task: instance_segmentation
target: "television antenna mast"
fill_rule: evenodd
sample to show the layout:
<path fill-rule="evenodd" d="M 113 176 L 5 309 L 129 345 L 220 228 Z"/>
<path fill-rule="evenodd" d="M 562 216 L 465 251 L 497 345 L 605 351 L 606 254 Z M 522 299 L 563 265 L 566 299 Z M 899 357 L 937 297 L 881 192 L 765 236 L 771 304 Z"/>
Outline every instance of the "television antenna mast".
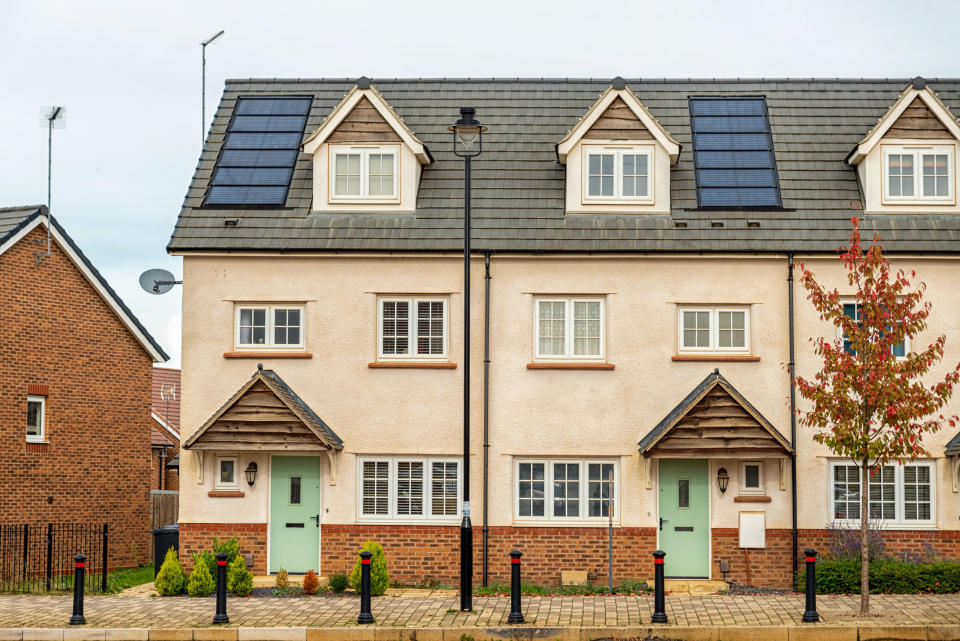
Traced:
<path fill-rule="evenodd" d="M 200 44 L 202 48 L 202 133 L 201 144 L 205 142 L 207 126 L 205 115 L 205 108 L 206 104 L 205 95 L 205 77 L 206 57 L 205 55 L 206 47 L 211 44 L 225 33 L 224 30 L 220 30 L 220 31 L 202 42 Z"/>
<path fill-rule="evenodd" d="M 66 109 L 62 106 L 43 107 L 43 121 L 48 130 L 48 168 L 47 185 L 48 189 L 47 198 L 47 228 L 46 251 L 35 253 L 36 262 L 38 266 L 42 258 L 51 256 L 51 235 L 52 215 L 51 210 L 52 164 L 52 133 L 53 129 L 64 129 L 66 125 L 64 118 Z"/>

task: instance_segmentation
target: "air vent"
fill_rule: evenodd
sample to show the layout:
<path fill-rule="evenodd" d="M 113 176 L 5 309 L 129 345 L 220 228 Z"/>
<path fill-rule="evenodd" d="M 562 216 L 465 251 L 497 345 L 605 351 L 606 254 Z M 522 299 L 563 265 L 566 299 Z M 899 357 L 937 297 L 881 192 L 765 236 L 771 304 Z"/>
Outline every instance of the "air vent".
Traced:
<path fill-rule="evenodd" d="M 747 220 L 745 225 L 749 228 L 760 228 L 762 223 L 758 220 Z"/>
<path fill-rule="evenodd" d="M 675 220 L 673 225 L 677 228 L 687 228 L 688 224 L 686 220 Z"/>
<path fill-rule="evenodd" d="M 720 220 L 712 220 L 711 223 L 711 227 L 716 228 L 721 228 L 725 227 L 725 225 L 724 221 Z"/>

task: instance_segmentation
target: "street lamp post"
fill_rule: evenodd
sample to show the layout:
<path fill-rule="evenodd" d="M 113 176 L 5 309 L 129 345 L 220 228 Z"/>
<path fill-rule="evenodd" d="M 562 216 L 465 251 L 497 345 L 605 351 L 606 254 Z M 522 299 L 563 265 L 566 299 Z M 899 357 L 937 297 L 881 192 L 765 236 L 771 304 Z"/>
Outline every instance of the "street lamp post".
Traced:
<path fill-rule="evenodd" d="M 453 133 L 453 149 L 455 156 L 464 158 L 464 309 L 463 402 L 463 461 L 462 465 L 463 499 L 460 545 L 460 577 L 461 611 L 472 611 L 473 536 L 470 514 L 470 309 L 471 214 L 470 210 L 471 190 L 471 160 L 482 152 L 482 134 L 486 129 L 475 118 L 476 109 L 472 107 L 460 107 L 460 119 L 447 129 Z"/>

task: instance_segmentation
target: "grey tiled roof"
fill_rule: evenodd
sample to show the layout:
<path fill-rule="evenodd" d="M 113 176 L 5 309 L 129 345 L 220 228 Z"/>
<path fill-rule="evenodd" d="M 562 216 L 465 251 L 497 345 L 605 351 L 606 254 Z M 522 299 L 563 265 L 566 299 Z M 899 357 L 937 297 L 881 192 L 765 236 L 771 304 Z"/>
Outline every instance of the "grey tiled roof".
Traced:
<path fill-rule="evenodd" d="M 29 206 L 21 206 L 0 208 L 0 245 L 4 242 L 32 220 L 35 214 L 39 214 L 46 209 L 44 205 L 31 205 Z"/>
<path fill-rule="evenodd" d="M 945 450 L 945 456 L 960 456 L 960 433 L 959 433 L 951 439 L 948 443 Z"/>
<path fill-rule="evenodd" d="M 479 251 L 834 251 L 844 241 L 861 197 L 855 171 L 844 159 L 910 83 L 908 79 L 627 80 L 627 84 L 682 146 L 678 164 L 671 169 L 672 215 L 573 215 L 564 213 L 565 166 L 557 162 L 555 145 L 609 85 L 609 80 L 538 79 L 398 79 L 372 82 L 432 153 L 436 162 L 424 168 L 416 214 L 310 214 L 312 183 L 309 157 L 301 153 L 285 209 L 212 209 L 200 207 L 236 98 L 243 95 L 312 95 L 314 99 L 305 135 L 309 135 L 355 83 L 347 79 L 251 79 L 228 81 L 168 249 L 173 251 L 214 250 L 307 251 L 313 250 L 420 251 L 455 251 L 462 247 L 462 161 L 453 156 L 448 128 L 463 104 L 477 107 L 477 116 L 489 129 L 484 136 L 484 153 L 473 164 L 473 247 Z M 697 211 L 687 100 L 690 95 L 766 95 L 784 207 L 774 211 Z M 867 237 L 879 232 L 888 251 L 957 252 L 960 248 L 960 216 L 870 215 L 862 225 Z M 928 80 L 946 106 L 960 112 L 960 79 Z M 224 227 L 224 218 L 240 218 L 237 227 Z M 676 219 L 686 220 L 687 228 L 676 228 Z"/>

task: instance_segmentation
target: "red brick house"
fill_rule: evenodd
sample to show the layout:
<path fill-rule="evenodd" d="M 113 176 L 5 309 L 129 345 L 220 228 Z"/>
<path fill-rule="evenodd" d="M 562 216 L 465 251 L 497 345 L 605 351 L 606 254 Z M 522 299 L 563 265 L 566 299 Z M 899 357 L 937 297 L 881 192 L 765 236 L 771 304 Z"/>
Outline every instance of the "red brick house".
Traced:
<path fill-rule="evenodd" d="M 132 566 L 149 560 L 149 518 L 151 415 L 152 363 L 167 361 L 167 355 L 55 219 L 50 225 L 45 206 L 0 208 L 0 322 L 0 441 L 5 459 L 0 469 L 0 522 L 40 524 L 49 522 L 108 523 L 110 530 L 110 567 Z"/>
<path fill-rule="evenodd" d="M 151 477 L 150 490 L 175 491 L 179 490 L 179 479 L 180 411 L 180 370 L 172 368 L 154 367 L 152 379 L 152 417 L 154 421 L 151 431 Z"/>

